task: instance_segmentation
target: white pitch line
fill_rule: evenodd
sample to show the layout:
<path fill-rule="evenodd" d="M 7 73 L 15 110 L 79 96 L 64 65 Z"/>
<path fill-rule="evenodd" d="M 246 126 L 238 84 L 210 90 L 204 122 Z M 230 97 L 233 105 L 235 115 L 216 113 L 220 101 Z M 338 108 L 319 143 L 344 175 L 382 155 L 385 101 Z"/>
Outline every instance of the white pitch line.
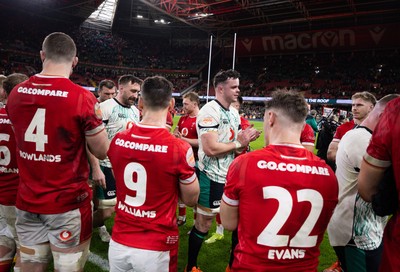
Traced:
<path fill-rule="evenodd" d="M 98 255 L 92 252 L 89 253 L 88 261 L 96 265 L 102 269 L 104 271 L 109 271 L 109 263 L 107 259 L 105 259 Z"/>

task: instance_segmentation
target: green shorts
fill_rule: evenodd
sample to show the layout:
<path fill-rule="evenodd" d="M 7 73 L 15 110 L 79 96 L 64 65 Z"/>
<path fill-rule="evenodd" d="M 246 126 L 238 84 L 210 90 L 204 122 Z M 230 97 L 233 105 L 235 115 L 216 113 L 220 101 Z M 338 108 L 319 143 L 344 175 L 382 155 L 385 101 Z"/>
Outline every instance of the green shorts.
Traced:
<path fill-rule="evenodd" d="M 198 202 L 201 206 L 212 209 L 216 209 L 220 207 L 220 205 L 224 188 L 224 184 L 216 182 L 208 178 L 206 174 L 203 172 L 198 170 L 198 175 L 200 187 L 200 194 Z"/>

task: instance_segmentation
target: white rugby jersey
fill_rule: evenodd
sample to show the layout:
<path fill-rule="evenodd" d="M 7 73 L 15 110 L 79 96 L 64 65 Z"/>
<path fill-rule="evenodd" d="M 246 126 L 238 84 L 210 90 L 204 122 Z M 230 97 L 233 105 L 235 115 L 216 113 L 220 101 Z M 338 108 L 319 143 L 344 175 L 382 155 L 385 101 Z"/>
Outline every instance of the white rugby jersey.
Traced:
<path fill-rule="evenodd" d="M 140 113 L 138 109 L 134 106 L 125 106 L 121 104 L 115 99 L 109 99 L 99 104 L 102 113 L 102 117 L 108 136 L 109 140 L 111 141 L 117 133 L 131 127 L 132 123 L 138 123 L 140 120 Z M 101 160 L 100 163 L 102 166 L 111 168 L 111 164 L 108 158 L 104 159 L 106 160 Z"/>
<path fill-rule="evenodd" d="M 199 139 L 204 134 L 210 132 L 218 132 L 218 142 L 226 143 L 236 141 L 238 133 L 240 129 L 240 117 L 238 112 L 235 108 L 231 107 L 229 109 L 225 109 L 218 101 L 215 100 L 208 103 L 201 108 L 197 117 L 196 126 Z M 204 153 L 201 141 L 199 141 L 199 149 L 198 153 L 199 159 L 199 169 L 202 171 L 212 180 L 219 183 L 226 183 L 226 177 L 229 166 L 235 157 L 235 150 L 221 156 L 215 157 L 209 157 Z"/>

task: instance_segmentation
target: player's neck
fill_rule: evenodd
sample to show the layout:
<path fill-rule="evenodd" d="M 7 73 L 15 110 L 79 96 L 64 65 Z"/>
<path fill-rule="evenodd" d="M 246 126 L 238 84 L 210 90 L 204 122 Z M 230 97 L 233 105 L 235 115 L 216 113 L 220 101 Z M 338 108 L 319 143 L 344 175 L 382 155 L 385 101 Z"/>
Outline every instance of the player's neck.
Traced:
<path fill-rule="evenodd" d="M 151 126 L 161 127 L 165 128 L 166 126 L 167 113 L 168 109 L 160 111 L 155 111 L 143 109 L 143 116 L 141 122 L 140 120 L 140 124 Z"/>
<path fill-rule="evenodd" d="M 269 145 L 270 144 L 286 144 L 297 145 L 301 145 L 300 141 L 300 137 L 301 131 L 293 131 L 293 129 L 289 129 L 281 130 L 283 129 L 279 130 L 276 130 L 270 133 Z"/>
<path fill-rule="evenodd" d="M 71 68 L 64 64 L 48 63 L 46 64 L 44 64 L 43 67 L 42 72 L 41 70 L 40 75 L 47 76 L 55 76 L 69 78 L 71 72 Z"/>
<path fill-rule="evenodd" d="M 196 117 L 198 114 L 199 110 L 195 110 L 193 111 L 188 115 L 191 117 Z"/>

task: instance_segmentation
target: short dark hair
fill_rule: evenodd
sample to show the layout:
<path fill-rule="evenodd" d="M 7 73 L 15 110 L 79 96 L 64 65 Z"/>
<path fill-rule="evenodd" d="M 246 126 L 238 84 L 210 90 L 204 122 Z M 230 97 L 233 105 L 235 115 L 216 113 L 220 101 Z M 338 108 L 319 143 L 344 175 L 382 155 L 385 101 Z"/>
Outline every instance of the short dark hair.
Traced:
<path fill-rule="evenodd" d="M 131 82 L 133 85 L 133 83 L 137 83 L 137 84 L 141 85 L 143 84 L 143 80 L 135 76 L 130 74 L 126 74 L 121 76 L 118 81 L 118 85 L 123 85 L 127 84 Z"/>
<path fill-rule="evenodd" d="M 24 74 L 18 73 L 14 73 L 7 76 L 7 77 L 3 82 L 3 87 L 8 96 L 11 92 L 14 87 L 20 83 L 21 83 L 29 78 Z"/>
<path fill-rule="evenodd" d="M 375 106 L 375 105 L 377 101 L 376 97 L 371 93 L 366 91 L 362 91 L 364 92 L 358 92 L 352 95 L 351 99 L 353 100 L 356 99 L 360 98 L 371 103 Z"/>
<path fill-rule="evenodd" d="M 141 95 L 144 105 L 152 109 L 157 110 L 168 108 L 170 101 L 172 97 L 173 84 L 165 78 L 161 76 L 152 76 L 154 77 L 149 77 L 144 80 L 142 86 Z"/>
<path fill-rule="evenodd" d="M 60 32 L 55 32 L 48 35 L 44 40 L 42 45 L 42 49 L 45 54 L 45 58 L 47 58 L 55 62 L 68 62 L 72 61 L 75 56 L 77 51 L 75 43 L 72 38 L 68 35 L 64 33 Z"/>
<path fill-rule="evenodd" d="M 200 106 L 200 102 L 198 94 L 194 92 L 190 92 L 188 93 L 187 93 L 184 95 L 183 96 L 184 99 L 187 98 L 191 101 L 194 102 L 196 102 L 198 106 L 199 104 Z"/>
<path fill-rule="evenodd" d="M 107 89 L 111 89 L 115 87 L 115 85 L 114 81 L 107 79 L 103 79 L 105 80 L 100 81 L 98 88 L 98 90 L 100 90 L 104 87 L 109 88 Z"/>
<path fill-rule="evenodd" d="M 221 70 L 214 76 L 213 83 L 215 89 L 219 84 L 223 83 L 229 79 L 230 78 L 231 78 L 235 79 L 240 78 L 240 73 L 234 70 L 230 69 L 231 70 Z"/>
<path fill-rule="evenodd" d="M 291 120 L 296 123 L 300 123 L 304 122 L 308 111 L 308 107 L 306 102 L 302 94 L 296 91 L 290 90 L 278 90 L 272 93 L 272 98 L 266 102 L 266 109 L 278 109 Z"/>

